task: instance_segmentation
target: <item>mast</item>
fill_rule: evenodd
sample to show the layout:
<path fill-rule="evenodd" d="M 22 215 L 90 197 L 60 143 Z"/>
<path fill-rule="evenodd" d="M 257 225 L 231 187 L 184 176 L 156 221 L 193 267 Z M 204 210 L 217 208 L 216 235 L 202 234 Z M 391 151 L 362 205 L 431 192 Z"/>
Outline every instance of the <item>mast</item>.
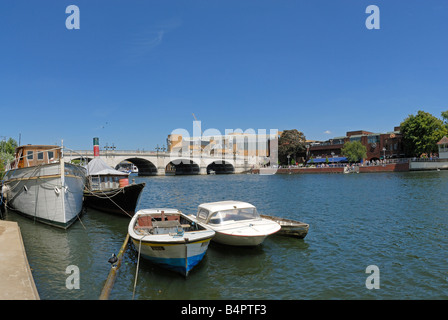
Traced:
<path fill-rule="evenodd" d="M 61 201 L 62 205 L 62 211 L 64 218 L 66 217 L 65 212 L 65 168 L 64 157 L 63 144 L 63 140 L 61 140 L 60 159 L 60 167 L 61 185 L 60 196 L 62 197 Z M 65 223 L 68 221 L 64 221 Z"/>

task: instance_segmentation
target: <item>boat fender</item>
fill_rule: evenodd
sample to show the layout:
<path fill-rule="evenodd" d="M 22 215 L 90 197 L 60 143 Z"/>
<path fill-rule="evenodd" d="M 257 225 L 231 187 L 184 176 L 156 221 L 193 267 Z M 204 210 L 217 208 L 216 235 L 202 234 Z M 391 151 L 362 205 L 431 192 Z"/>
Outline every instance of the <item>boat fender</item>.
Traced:
<path fill-rule="evenodd" d="M 55 186 L 54 189 L 55 192 L 58 196 L 60 193 L 60 192 L 59 188 Z"/>
<path fill-rule="evenodd" d="M 10 190 L 9 186 L 5 185 L 3 185 L 0 193 L 2 197 L 4 203 L 6 203 L 6 202 L 10 196 Z"/>
<path fill-rule="evenodd" d="M 24 189 L 27 193 L 28 191 L 28 189 L 26 185 L 24 185 Z"/>

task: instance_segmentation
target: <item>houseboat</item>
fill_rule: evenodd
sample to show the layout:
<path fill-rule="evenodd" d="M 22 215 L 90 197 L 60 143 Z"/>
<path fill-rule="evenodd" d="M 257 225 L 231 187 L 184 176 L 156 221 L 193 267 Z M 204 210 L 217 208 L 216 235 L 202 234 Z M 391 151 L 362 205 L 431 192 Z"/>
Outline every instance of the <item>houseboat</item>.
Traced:
<path fill-rule="evenodd" d="M 10 164 L 3 180 L 3 195 L 6 207 L 34 220 L 54 226 L 66 229 L 71 226 L 82 212 L 83 202 L 83 193 L 86 177 L 86 169 L 81 166 L 64 162 L 63 147 L 52 145 L 24 145 L 16 148 L 14 160 Z"/>
<path fill-rule="evenodd" d="M 96 157 L 90 161 L 86 167 L 88 176 L 85 190 L 84 191 L 84 202 L 85 206 L 99 211 L 123 215 L 131 217 L 134 215 L 141 193 L 145 186 L 145 182 L 139 183 L 129 183 L 129 174 L 115 169 L 111 167 L 99 157 Z"/>

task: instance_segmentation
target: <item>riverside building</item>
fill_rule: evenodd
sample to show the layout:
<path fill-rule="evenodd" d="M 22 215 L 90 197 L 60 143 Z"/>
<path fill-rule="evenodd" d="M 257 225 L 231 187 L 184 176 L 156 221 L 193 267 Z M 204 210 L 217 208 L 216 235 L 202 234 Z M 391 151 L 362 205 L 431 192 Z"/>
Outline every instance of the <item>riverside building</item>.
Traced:
<path fill-rule="evenodd" d="M 402 135 L 400 131 L 400 127 L 394 127 L 393 131 L 385 133 L 375 133 L 363 130 L 353 131 L 346 132 L 346 136 L 332 138 L 326 141 L 315 141 L 307 145 L 307 159 L 314 159 L 339 158 L 343 157 L 341 151 L 345 143 L 350 142 L 359 141 L 362 145 L 366 147 L 367 155 L 366 160 L 372 161 L 385 159 L 400 158 L 405 157 L 402 140 Z"/>

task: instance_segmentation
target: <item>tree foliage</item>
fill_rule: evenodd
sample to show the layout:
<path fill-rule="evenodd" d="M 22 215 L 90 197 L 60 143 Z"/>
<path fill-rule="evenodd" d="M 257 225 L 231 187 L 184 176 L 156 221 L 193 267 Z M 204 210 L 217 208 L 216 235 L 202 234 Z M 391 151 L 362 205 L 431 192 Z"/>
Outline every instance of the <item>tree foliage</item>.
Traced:
<path fill-rule="evenodd" d="M 429 154 L 438 152 L 438 148 L 437 143 L 443 136 L 448 134 L 448 130 L 443 121 L 424 111 L 418 111 L 417 115 L 410 115 L 401 123 L 400 127 L 403 137 L 403 144 L 406 156 L 417 157 L 424 153 Z M 441 116 L 445 116 L 443 112 Z"/>
<path fill-rule="evenodd" d="M 290 159 L 297 159 L 301 156 L 305 156 L 305 143 L 306 139 L 303 133 L 295 129 L 287 130 L 283 131 L 278 141 L 278 154 L 279 160 L 281 164 L 289 164 L 287 156 L 290 155 Z"/>
<path fill-rule="evenodd" d="M 361 142 L 357 141 L 352 141 L 354 142 L 346 142 L 343 147 L 341 151 L 342 155 L 344 155 L 349 161 L 350 162 L 358 162 L 362 159 L 366 158 L 367 156 L 367 150 L 365 146 L 363 146 Z"/>
<path fill-rule="evenodd" d="M 14 155 L 15 149 L 16 149 L 18 145 L 16 141 L 12 138 L 10 138 L 6 141 L 4 140 L 0 141 L 0 152 L 3 152 L 12 155 Z"/>
<path fill-rule="evenodd" d="M 18 145 L 15 139 L 9 138 L 7 142 L 4 140 L 0 141 L 0 177 L 1 177 L 4 171 L 7 164 L 13 160 L 14 156 L 15 149 Z"/>
<path fill-rule="evenodd" d="M 442 111 L 441 116 L 442 116 L 445 127 L 447 127 L 448 130 L 448 110 L 443 112 Z"/>

